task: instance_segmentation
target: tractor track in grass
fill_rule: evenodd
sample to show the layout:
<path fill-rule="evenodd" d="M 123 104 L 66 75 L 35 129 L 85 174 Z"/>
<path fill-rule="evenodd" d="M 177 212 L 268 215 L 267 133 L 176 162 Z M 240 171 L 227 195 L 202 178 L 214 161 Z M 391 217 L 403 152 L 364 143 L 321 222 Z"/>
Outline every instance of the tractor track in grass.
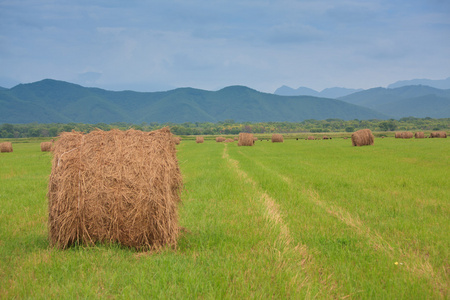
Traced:
<path fill-rule="evenodd" d="M 310 189 L 306 189 L 301 191 L 316 205 L 322 208 L 328 213 L 341 221 L 351 228 L 359 235 L 365 237 L 376 251 L 382 252 L 398 264 L 405 267 L 407 271 L 415 276 L 429 280 L 445 299 L 449 293 L 449 287 L 448 272 L 443 265 L 441 270 L 436 271 L 431 264 L 428 257 L 419 254 L 417 251 L 402 249 L 398 245 L 393 247 L 389 242 L 384 239 L 380 233 L 364 224 L 364 222 L 357 217 L 353 216 L 347 211 L 341 207 L 330 204 L 320 199 L 320 195 L 317 191 Z"/>
<path fill-rule="evenodd" d="M 319 193 L 315 190 L 305 188 L 299 191 L 306 196 L 315 205 L 321 208 L 328 214 L 334 217 L 345 224 L 360 236 L 366 238 L 373 249 L 382 253 L 398 264 L 415 277 L 424 279 L 431 283 L 444 299 L 449 296 L 449 275 L 448 266 L 443 266 L 440 268 L 433 267 L 428 257 L 422 254 L 416 249 L 405 249 L 401 247 L 397 243 L 393 244 L 385 239 L 378 231 L 365 224 L 357 215 L 355 216 L 341 207 L 331 204 L 320 198 Z M 229 163 L 241 178 L 245 180 L 253 186 L 260 197 L 266 208 L 270 222 L 279 227 L 280 233 L 279 239 L 283 241 L 285 247 L 292 247 L 293 240 L 290 234 L 289 229 L 283 221 L 278 204 L 264 191 L 257 184 L 246 172 L 239 168 L 239 162 L 230 158 L 225 147 L 223 154 L 223 158 L 228 160 Z M 253 159 L 239 150 L 240 154 L 271 174 L 278 177 L 291 188 L 293 183 L 292 179 L 276 172 L 266 166 L 260 162 Z M 310 261 L 312 260 L 311 252 L 304 244 L 299 247 L 304 247 L 305 255 L 311 256 Z"/>
<path fill-rule="evenodd" d="M 231 158 L 228 153 L 227 144 L 225 144 L 222 157 L 224 159 L 228 162 L 229 167 L 233 169 L 237 174 L 241 178 L 250 185 L 251 185 L 266 213 L 270 228 L 276 228 L 279 232 L 278 238 L 275 242 L 275 247 L 279 252 L 280 257 L 285 256 L 295 256 L 299 262 L 299 268 L 307 274 L 305 279 L 299 283 L 299 288 L 303 287 L 308 288 L 310 279 L 307 273 L 314 272 L 322 273 L 322 270 L 318 270 L 311 252 L 306 245 L 294 241 L 288 227 L 284 221 L 279 206 L 274 199 L 269 196 L 266 192 L 261 189 L 258 185 L 246 172 L 239 168 L 239 162 Z M 333 279 L 332 273 L 327 276 L 321 276 L 320 283 L 323 289 L 322 293 L 328 297 L 337 298 L 344 298 L 347 296 L 338 296 L 337 284 Z M 295 281 L 297 278 L 293 278 Z"/>

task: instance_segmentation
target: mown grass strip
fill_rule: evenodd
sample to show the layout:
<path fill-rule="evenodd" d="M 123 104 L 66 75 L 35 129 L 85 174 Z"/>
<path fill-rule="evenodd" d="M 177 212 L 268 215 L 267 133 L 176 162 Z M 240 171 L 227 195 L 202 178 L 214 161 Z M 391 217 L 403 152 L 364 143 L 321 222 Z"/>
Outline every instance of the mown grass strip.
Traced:
<path fill-rule="evenodd" d="M 448 173 L 444 163 L 438 164 L 440 150 L 447 144 L 434 148 L 421 142 L 395 145 L 396 141 L 390 140 L 379 147 L 353 148 L 346 145 L 344 141 L 318 141 L 286 142 L 282 144 L 269 144 L 246 148 L 230 148 L 230 156 L 239 161 L 241 168 L 251 176 L 258 186 L 276 200 L 285 216 L 284 220 L 294 234 L 294 239 L 299 239 L 313 251 L 318 251 L 320 255 L 315 255 L 317 262 L 334 268 L 336 278 L 347 278 L 338 284 L 350 294 L 388 296 L 397 295 L 401 298 L 406 296 L 433 295 L 443 297 L 448 294 L 448 271 L 444 271 L 448 263 L 448 250 L 441 246 L 449 244 L 448 232 L 434 232 L 432 224 L 438 223 L 446 229 L 449 225 L 444 213 L 448 207 L 448 188 L 439 184 Z M 417 228 L 417 218 L 407 218 L 402 211 L 396 212 L 402 216 L 383 215 L 386 206 L 391 206 L 390 194 L 399 194 L 398 204 L 404 206 L 414 192 L 392 184 L 400 172 L 403 181 L 423 180 L 422 188 L 433 192 L 421 194 L 430 203 L 437 203 L 441 210 L 433 221 L 429 214 L 422 212 L 419 222 L 423 227 Z M 415 160 L 418 164 L 411 166 L 408 161 L 392 172 L 389 163 L 393 160 L 398 160 L 399 156 Z M 424 245 L 421 251 L 412 251 L 410 244 L 404 240 L 415 241 L 415 246 Z M 434 175 L 435 182 L 426 177 L 431 167 L 438 173 Z M 412 215 L 417 214 L 417 207 L 408 207 L 406 212 Z M 426 232 L 436 237 L 422 239 Z M 359 176 L 359 181 L 352 181 L 355 173 Z M 430 250 L 427 257 L 423 255 L 425 249 Z M 363 193 L 368 187 L 372 188 L 370 193 Z M 296 236 L 294 228 L 302 228 Z M 396 238 L 400 232 L 404 239 L 400 240 Z M 290 178 L 292 183 L 287 182 L 284 178 Z M 390 188 L 379 189 L 379 185 Z M 396 227 L 385 226 L 390 223 Z M 425 156 L 425 149 L 430 152 Z M 354 161 L 364 160 L 359 164 Z M 371 215 L 378 215 L 374 220 Z M 397 236 L 392 236 L 393 230 Z"/>

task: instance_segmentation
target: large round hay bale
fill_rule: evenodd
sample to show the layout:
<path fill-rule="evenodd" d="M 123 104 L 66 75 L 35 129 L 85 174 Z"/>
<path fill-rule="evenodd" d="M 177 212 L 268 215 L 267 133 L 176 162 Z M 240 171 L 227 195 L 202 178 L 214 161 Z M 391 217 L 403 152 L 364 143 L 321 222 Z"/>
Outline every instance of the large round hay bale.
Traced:
<path fill-rule="evenodd" d="M 12 143 L 10 142 L 3 142 L 1 143 L 0 144 L 0 152 L 13 152 L 13 150 Z"/>
<path fill-rule="evenodd" d="M 416 138 L 425 138 L 424 132 L 416 132 L 414 136 Z"/>
<path fill-rule="evenodd" d="M 63 249 L 75 244 L 92 245 L 96 243 L 117 243 L 140 250 L 157 249 L 165 245 L 176 246 L 178 234 L 178 206 L 182 184 L 182 179 L 176 158 L 175 147 L 170 129 L 164 128 L 153 132 L 144 132 L 132 129 L 127 131 L 113 130 L 107 132 L 98 130 L 85 135 L 78 132 L 70 132 L 62 133 L 54 148 L 51 174 L 48 187 L 48 204 L 49 218 L 48 223 L 50 245 Z"/>
<path fill-rule="evenodd" d="M 204 138 L 201 136 L 197 136 L 196 139 L 196 143 L 203 143 L 204 142 Z"/>
<path fill-rule="evenodd" d="M 216 142 L 224 142 L 226 139 L 223 137 L 216 137 Z"/>
<path fill-rule="evenodd" d="M 51 151 L 52 147 L 52 142 L 43 142 L 40 144 L 41 152 L 47 152 Z"/>
<path fill-rule="evenodd" d="M 447 138 L 447 135 L 445 131 L 437 131 L 435 132 L 431 132 L 430 134 L 430 138 Z"/>
<path fill-rule="evenodd" d="M 401 132 L 395 132 L 395 138 L 401 138 Z"/>
<path fill-rule="evenodd" d="M 306 139 L 311 140 L 315 140 L 315 137 L 313 136 L 308 136 L 308 138 Z"/>
<path fill-rule="evenodd" d="M 283 136 L 280 134 L 272 134 L 272 140 L 271 138 L 272 143 L 279 142 L 281 143 L 284 142 Z"/>
<path fill-rule="evenodd" d="M 374 143 L 374 136 L 371 131 L 370 129 L 362 129 L 353 133 L 351 138 L 352 140 L 352 145 L 355 146 L 373 145 Z"/>
<path fill-rule="evenodd" d="M 226 143 L 233 143 L 234 141 L 234 139 L 233 138 L 229 138 L 224 141 Z"/>
<path fill-rule="evenodd" d="M 253 134 L 247 133 L 239 133 L 238 147 L 239 146 L 253 146 L 255 141 Z"/>
<path fill-rule="evenodd" d="M 179 145 L 181 142 L 181 138 L 179 137 L 174 136 L 173 139 L 174 143 L 177 145 Z"/>

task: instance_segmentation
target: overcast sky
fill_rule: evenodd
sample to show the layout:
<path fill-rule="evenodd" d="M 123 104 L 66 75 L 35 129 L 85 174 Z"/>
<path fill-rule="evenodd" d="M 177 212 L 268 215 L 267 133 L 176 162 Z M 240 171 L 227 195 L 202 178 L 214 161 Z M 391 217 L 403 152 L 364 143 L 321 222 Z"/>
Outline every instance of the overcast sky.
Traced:
<path fill-rule="evenodd" d="M 160 0 L 151 1 L 139 0 L 0 0 L 0 86 L 11 87 L 17 83 L 27 83 L 49 78 L 115 90 L 160 91 L 187 86 L 209 90 L 215 90 L 232 85 L 243 85 L 262 91 L 271 93 L 284 84 L 293 88 L 304 86 L 320 91 L 327 87 L 369 88 L 387 85 L 396 81 L 418 78 L 443 79 L 450 76 L 450 0 L 282 0 L 278 1 L 260 0 Z"/>

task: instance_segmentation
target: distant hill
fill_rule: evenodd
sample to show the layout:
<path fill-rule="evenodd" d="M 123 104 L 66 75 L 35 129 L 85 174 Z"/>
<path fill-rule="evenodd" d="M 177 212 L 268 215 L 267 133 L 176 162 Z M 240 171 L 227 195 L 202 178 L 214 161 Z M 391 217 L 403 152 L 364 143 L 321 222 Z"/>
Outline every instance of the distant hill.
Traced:
<path fill-rule="evenodd" d="M 283 85 L 274 92 L 274 94 L 284 96 L 297 96 L 301 95 L 306 96 L 318 96 L 319 92 L 313 89 L 312 89 L 305 87 L 300 87 L 296 89 Z"/>
<path fill-rule="evenodd" d="M 233 119 L 240 122 L 248 121 L 253 122 L 283 121 L 298 122 L 307 119 L 321 119 L 336 118 L 345 120 L 354 119 L 385 119 L 389 117 L 370 109 L 339 100 L 306 96 L 282 96 L 259 92 L 244 86 L 230 86 L 215 92 L 191 88 L 181 88 L 163 92 L 151 92 L 147 93 L 128 91 L 116 92 L 95 88 L 88 88 L 78 85 L 61 81 L 47 79 L 38 82 L 27 84 L 20 84 L 10 89 L 0 90 L 0 123 L 27 123 L 31 122 L 48 123 L 58 122 L 63 123 L 73 122 L 94 123 L 130 122 L 137 124 L 144 122 L 172 122 L 176 123 L 191 122 L 215 122 L 227 119 Z"/>
<path fill-rule="evenodd" d="M 412 86 L 404 86 L 392 89 L 380 88 L 369 89 L 338 98 L 349 103 L 366 107 L 397 118 L 412 116 L 417 117 L 448 118 L 450 115 L 450 89 L 444 90 L 422 85 L 416 85 Z"/>
<path fill-rule="evenodd" d="M 450 77 L 446 78 L 448 79 L 437 80 L 423 79 L 417 79 L 398 81 L 392 84 L 388 85 L 388 88 L 396 88 L 405 86 L 418 85 L 424 85 L 440 89 L 450 89 Z"/>
<path fill-rule="evenodd" d="M 351 89 L 338 87 L 328 88 L 325 89 L 320 92 L 306 87 L 300 87 L 296 89 L 291 88 L 284 85 L 278 89 L 273 93 L 277 95 L 290 96 L 300 96 L 300 95 L 320 97 L 331 98 L 333 99 L 348 95 L 363 90 L 361 89 Z"/>

